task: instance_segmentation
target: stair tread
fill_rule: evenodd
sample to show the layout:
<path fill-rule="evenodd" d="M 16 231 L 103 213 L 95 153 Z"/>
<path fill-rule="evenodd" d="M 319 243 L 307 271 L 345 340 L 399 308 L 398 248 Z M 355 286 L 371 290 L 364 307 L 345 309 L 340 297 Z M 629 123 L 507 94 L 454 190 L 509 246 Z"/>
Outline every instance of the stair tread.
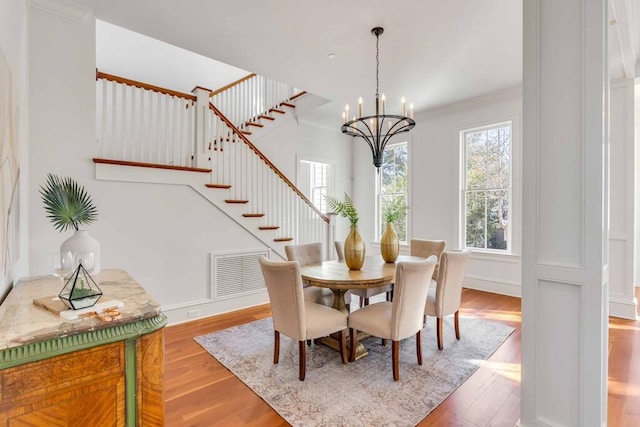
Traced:
<path fill-rule="evenodd" d="M 244 212 L 243 217 L 252 218 L 260 218 L 264 216 L 266 214 L 262 213 L 245 213 Z"/>
<path fill-rule="evenodd" d="M 271 120 L 271 121 L 275 120 L 275 118 L 268 116 L 264 115 L 261 115 L 257 117 L 261 119 Z"/>
<path fill-rule="evenodd" d="M 241 130 L 241 134 L 242 133 L 246 135 L 251 135 L 252 133 L 251 131 L 243 130 Z"/>
<path fill-rule="evenodd" d="M 248 200 L 244 200 L 230 199 L 226 199 L 225 201 L 226 203 L 235 204 L 244 204 L 248 203 Z"/>
<path fill-rule="evenodd" d="M 292 241 L 293 239 L 293 237 L 281 237 L 279 238 L 273 238 L 274 242 L 283 242 Z"/>
<path fill-rule="evenodd" d="M 307 94 L 307 92 L 306 91 L 302 91 L 295 95 L 290 98 L 290 100 L 292 100 L 297 99 L 297 98 Z"/>
<path fill-rule="evenodd" d="M 272 108 L 268 111 L 277 113 L 281 114 L 285 114 L 286 113 L 285 111 L 274 108 Z"/>
<path fill-rule="evenodd" d="M 281 227 L 277 226 L 273 225 L 274 226 L 258 226 L 259 230 L 276 230 L 280 228 Z"/>
<path fill-rule="evenodd" d="M 221 189 L 227 189 L 231 188 L 231 185 L 227 184 L 206 184 L 206 187 L 210 188 Z"/>
<path fill-rule="evenodd" d="M 296 108 L 294 104 L 289 103 L 285 102 L 284 102 L 279 105 L 282 106 L 283 106 L 291 108 Z"/>
<path fill-rule="evenodd" d="M 265 126 L 259 123 L 252 122 L 248 122 L 247 125 L 248 126 L 263 127 Z"/>

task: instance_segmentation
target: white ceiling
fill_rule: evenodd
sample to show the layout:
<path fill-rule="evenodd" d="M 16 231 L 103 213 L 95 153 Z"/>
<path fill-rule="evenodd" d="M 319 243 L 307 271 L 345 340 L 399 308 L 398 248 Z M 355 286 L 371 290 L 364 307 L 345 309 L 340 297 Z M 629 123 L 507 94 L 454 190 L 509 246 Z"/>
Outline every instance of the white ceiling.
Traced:
<path fill-rule="evenodd" d="M 174 0 L 76 0 L 93 9 L 97 18 L 243 69 L 294 85 L 332 101 L 323 108 L 324 113 L 339 120 L 345 104 L 355 104 L 360 95 L 371 108 L 375 89 L 375 37 L 369 32 L 375 25 L 386 28 L 380 39 L 380 91 L 387 95 L 388 111 L 404 96 L 415 104 L 417 112 L 521 84 L 522 77 L 522 1 L 506 0 L 327 0 L 316 2 L 293 0 L 249 0 L 241 1 L 195 0 L 178 2 Z M 636 69 L 636 53 L 639 45 L 636 32 L 636 0 L 611 0 L 610 14 L 616 22 L 611 27 L 611 73 L 614 78 Z M 329 52 L 337 56 L 333 59 L 328 58 Z"/>

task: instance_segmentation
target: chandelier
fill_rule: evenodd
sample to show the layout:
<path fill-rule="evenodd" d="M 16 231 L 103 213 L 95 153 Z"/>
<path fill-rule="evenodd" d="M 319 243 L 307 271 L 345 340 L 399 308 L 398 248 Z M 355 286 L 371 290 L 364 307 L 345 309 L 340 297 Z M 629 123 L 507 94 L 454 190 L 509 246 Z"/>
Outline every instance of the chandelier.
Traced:
<path fill-rule="evenodd" d="M 402 115 L 396 115 L 386 114 L 385 107 L 385 95 L 379 96 L 379 37 L 385 30 L 381 27 L 375 27 L 370 31 L 376 38 L 376 81 L 375 104 L 375 115 L 363 116 L 363 100 L 360 96 L 358 104 L 358 117 L 353 116 L 352 120 L 349 120 L 349 105 L 347 104 L 343 113 L 343 124 L 341 128 L 342 133 L 356 137 L 360 137 L 366 141 L 371 150 L 373 158 L 373 163 L 378 170 L 382 163 L 382 159 L 384 151 L 386 145 L 392 137 L 398 134 L 409 131 L 415 127 L 415 123 L 413 115 L 413 104 L 410 104 L 410 113 L 408 117 L 406 115 L 406 107 L 404 96 L 401 101 L 402 111 Z"/>

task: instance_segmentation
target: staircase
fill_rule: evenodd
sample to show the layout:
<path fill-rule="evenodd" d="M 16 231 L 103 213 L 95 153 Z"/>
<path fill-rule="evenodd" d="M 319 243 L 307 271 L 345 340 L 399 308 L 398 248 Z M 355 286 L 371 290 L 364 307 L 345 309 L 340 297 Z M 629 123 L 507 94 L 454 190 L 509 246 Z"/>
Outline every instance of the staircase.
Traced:
<path fill-rule="evenodd" d="M 250 233 L 284 258 L 284 245 L 294 243 L 323 242 L 325 248 L 330 247 L 331 231 L 328 217 L 322 214 L 278 168 L 258 150 L 249 138 L 258 130 L 275 124 L 278 120 L 295 110 L 297 101 L 305 92 L 254 74 L 248 76 L 213 92 L 196 86 L 193 94 L 186 94 L 103 73 L 96 73 L 98 139 L 102 153 L 95 158 L 97 179 L 114 179 L 113 168 L 136 168 L 136 173 L 125 173 L 127 180 L 138 179 L 145 182 L 168 182 L 188 185 Z"/>

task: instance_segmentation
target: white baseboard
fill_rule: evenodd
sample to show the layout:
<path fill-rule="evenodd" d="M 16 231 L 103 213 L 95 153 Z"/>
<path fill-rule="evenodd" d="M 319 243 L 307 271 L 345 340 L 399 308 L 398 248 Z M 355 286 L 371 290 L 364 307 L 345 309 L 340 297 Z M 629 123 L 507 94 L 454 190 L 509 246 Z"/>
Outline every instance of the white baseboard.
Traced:
<path fill-rule="evenodd" d="M 464 282 L 464 287 L 472 289 L 521 298 L 521 288 L 520 284 L 513 282 L 494 280 L 482 277 L 470 275 L 466 275 Z"/>
<path fill-rule="evenodd" d="M 624 300 L 612 297 L 610 297 L 609 302 L 609 316 L 614 317 L 622 318 L 632 320 L 638 320 L 637 309 L 637 301 L 635 297 L 631 300 Z"/>
<path fill-rule="evenodd" d="M 203 318 L 235 311 L 269 303 L 268 295 L 266 291 L 236 298 L 217 301 L 209 300 L 201 300 L 162 307 L 162 312 L 168 317 L 168 325 L 174 325 Z"/>

